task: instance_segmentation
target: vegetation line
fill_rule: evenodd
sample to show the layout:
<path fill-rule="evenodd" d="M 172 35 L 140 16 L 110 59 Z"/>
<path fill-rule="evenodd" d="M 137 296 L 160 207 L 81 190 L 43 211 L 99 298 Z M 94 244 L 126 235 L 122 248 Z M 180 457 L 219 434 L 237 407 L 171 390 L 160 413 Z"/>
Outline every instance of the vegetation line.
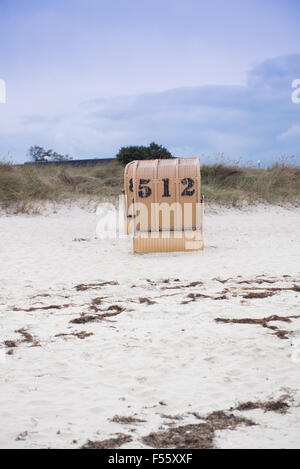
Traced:
<path fill-rule="evenodd" d="M 8 163 L 0 163 L 0 208 L 15 212 L 30 213 L 33 203 L 45 201 L 53 201 L 57 202 L 72 201 L 85 197 L 98 201 L 109 200 L 115 201 L 122 191 L 124 166 L 116 160 L 98 165 L 74 166 L 67 167 L 56 165 L 34 165 L 14 166 Z M 233 166 L 225 164 L 203 165 L 201 169 L 202 192 L 208 202 L 238 206 L 244 202 L 252 204 L 260 201 L 274 204 L 281 203 L 298 203 L 300 198 L 300 169 L 291 165 L 277 163 L 268 169 Z"/>

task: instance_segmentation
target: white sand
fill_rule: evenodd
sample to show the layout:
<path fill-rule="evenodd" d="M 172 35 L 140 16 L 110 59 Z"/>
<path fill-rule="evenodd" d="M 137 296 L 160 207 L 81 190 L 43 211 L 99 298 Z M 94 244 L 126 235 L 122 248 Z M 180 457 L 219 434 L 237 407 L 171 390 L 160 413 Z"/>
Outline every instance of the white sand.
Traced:
<path fill-rule="evenodd" d="M 204 253 L 182 253 L 134 255 L 129 238 L 100 240 L 94 237 L 99 216 L 79 208 L 64 209 L 47 216 L 0 216 L 0 322 L 0 448 L 48 448 L 79 447 L 88 440 L 103 440 L 119 433 L 131 435 L 133 440 L 122 448 L 143 448 L 142 437 L 150 432 L 168 428 L 169 420 L 160 414 L 182 415 L 184 419 L 174 422 L 174 426 L 200 422 L 190 412 L 197 412 L 203 415 L 216 410 L 227 410 L 239 402 L 276 399 L 285 393 L 292 397 L 287 414 L 264 411 L 260 409 L 233 413 L 252 419 L 257 425 L 216 432 L 215 445 L 219 448 L 285 448 L 300 447 L 300 319 L 294 319 L 289 323 L 275 321 L 269 325 L 294 332 L 284 340 L 277 337 L 272 330 L 259 325 L 216 323 L 214 318 L 261 318 L 272 315 L 288 316 L 300 314 L 299 292 L 288 290 L 278 291 L 268 298 L 244 299 L 244 295 L 252 288 L 293 287 L 299 280 L 299 254 L 300 210 L 261 206 L 247 210 L 221 210 L 206 216 L 206 248 Z M 126 310 L 107 321 L 83 324 L 69 324 L 82 313 L 95 314 L 89 307 L 94 297 L 106 297 L 100 307 L 103 311 L 115 303 Z M 26 328 L 42 346 L 34 347 L 25 342 L 18 344 L 11 356 L 3 341 L 22 339 L 19 328 Z M 144 418 L 145 422 L 132 425 L 109 422 L 116 415 Z M 74 287 L 79 284 L 97 283 L 101 281 L 115 281 L 119 284 L 78 291 Z M 181 304 L 191 292 L 216 297 L 226 294 L 227 299 L 199 298 L 193 302 Z M 86 331 L 95 334 L 82 340 L 74 336 L 54 337 L 60 333 L 70 333 L 75 331 Z M 69 305 L 59 309 L 23 311 L 27 309 L 64 304 Z M 146 297 L 156 302 L 152 305 L 140 304 L 139 297 Z M 202 281 L 203 286 L 187 287 L 189 282 Z M 259 279 L 264 283 L 238 283 Z M 230 280 L 223 284 L 215 278 Z M 82 237 L 87 241 L 73 241 Z"/>

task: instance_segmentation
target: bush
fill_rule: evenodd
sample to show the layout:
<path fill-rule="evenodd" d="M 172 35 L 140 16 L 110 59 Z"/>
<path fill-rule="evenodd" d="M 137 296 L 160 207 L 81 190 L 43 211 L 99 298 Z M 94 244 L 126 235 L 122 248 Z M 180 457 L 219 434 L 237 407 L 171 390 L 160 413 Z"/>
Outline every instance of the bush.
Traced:
<path fill-rule="evenodd" d="M 164 147 L 153 142 L 147 147 L 145 146 L 130 146 L 121 148 L 116 156 L 117 160 L 121 163 L 125 165 L 132 161 L 137 160 L 163 159 L 168 159 L 173 158 L 172 154 Z"/>

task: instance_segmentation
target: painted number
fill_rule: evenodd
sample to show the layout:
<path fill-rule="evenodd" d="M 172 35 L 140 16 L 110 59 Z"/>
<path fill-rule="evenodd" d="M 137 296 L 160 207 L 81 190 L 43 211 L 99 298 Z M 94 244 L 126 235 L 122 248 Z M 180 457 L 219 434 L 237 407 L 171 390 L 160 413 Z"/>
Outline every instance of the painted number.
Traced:
<path fill-rule="evenodd" d="M 133 179 L 131 178 L 129 182 L 129 191 L 132 192 L 133 192 Z"/>
<path fill-rule="evenodd" d="M 147 185 L 152 181 L 149 179 L 140 179 L 138 189 L 139 189 L 138 194 L 140 198 L 148 198 L 152 193 L 152 189 Z M 186 186 L 180 196 L 193 196 L 195 192 L 194 185 L 194 180 L 188 177 L 181 180 L 182 185 Z M 163 192 L 162 197 L 171 197 L 170 193 L 170 189 L 169 178 L 162 179 L 163 183 Z M 133 179 L 131 178 L 129 182 L 129 191 L 133 193 Z"/>
<path fill-rule="evenodd" d="M 164 191 L 162 197 L 171 197 L 169 190 L 169 179 L 167 178 L 163 178 L 165 179 L 162 179 L 164 186 Z"/>
<path fill-rule="evenodd" d="M 152 192 L 151 188 L 148 186 L 146 185 L 150 183 L 150 179 L 140 179 L 138 188 L 139 190 L 138 194 L 140 198 L 146 198 L 150 196 L 151 196 Z"/>
<path fill-rule="evenodd" d="M 187 185 L 187 186 L 181 194 L 181 196 L 191 196 L 195 193 L 195 189 L 191 190 L 190 190 L 194 185 L 194 180 L 191 178 L 185 178 L 181 180 L 181 182 L 183 185 Z"/>

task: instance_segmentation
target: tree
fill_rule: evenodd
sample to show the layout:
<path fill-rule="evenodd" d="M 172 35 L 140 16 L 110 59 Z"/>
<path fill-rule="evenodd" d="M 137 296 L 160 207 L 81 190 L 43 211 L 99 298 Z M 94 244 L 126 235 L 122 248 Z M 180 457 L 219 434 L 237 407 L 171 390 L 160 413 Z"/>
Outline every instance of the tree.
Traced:
<path fill-rule="evenodd" d="M 164 147 L 153 142 L 147 147 L 145 146 L 130 146 L 121 148 L 116 156 L 117 160 L 121 163 L 125 165 L 132 161 L 137 160 L 162 159 L 168 159 L 173 158 L 172 154 Z"/>
<path fill-rule="evenodd" d="M 36 145 L 35 146 L 31 146 L 29 149 L 29 154 L 31 158 L 34 162 L 38 162 L 47 161 L 50 156 L 49 151 L 47 152 L 43 147 Z"/>
<path fill-rule="evenodd" d="M 29 149 L 29 155 L 34 162 L 58 161 L 64 161 L 72 159 L 68 154 L 64 155 L 62 155 L 50 149 L 46 151 L 43 147 L 36 145 L 35 146 L 31 146 Z"/>
<path fill-rule="evenodd" d="M 159 145 L 154 142 L 150 143 L 150 144 L 148 148 L 149 158 L 145 158 L 148 159 L 168 159 L 173 158 L 172 154 L 164 147 L 161 145 Z"/>

